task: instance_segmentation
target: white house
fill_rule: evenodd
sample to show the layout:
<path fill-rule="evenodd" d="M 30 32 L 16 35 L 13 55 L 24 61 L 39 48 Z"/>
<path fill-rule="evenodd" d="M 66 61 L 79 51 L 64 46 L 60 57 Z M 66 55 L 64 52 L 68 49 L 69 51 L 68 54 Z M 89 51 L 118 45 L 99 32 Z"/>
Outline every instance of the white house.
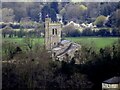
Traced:
<path fill-rule="evenodd" d="M 102 90 L 120 90 L 120 77 L 113 77 L 109 79 L 102 82 Z"/>

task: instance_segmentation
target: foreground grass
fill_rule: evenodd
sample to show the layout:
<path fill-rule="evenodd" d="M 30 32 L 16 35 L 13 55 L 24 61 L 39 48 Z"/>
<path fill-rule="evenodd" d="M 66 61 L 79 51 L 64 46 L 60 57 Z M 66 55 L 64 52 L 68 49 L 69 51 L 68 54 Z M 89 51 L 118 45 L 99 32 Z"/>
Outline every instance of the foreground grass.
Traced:
<path fill-rule="evenodd" d="M 97 49 L 102 48 L 109 46 L 110 46 L 119 39 L 117 38 L 119 37 L 67 37 L 69 38 L 64 38 L 73 42 L 74 42 L 84 45 L 91 46 L 97 48 Z M 24 38 L 4 38 L 1 40 L 6 41 L 15 42 L 19 44 L 23 44 L 24 40 Z M 33 38 L 33 42 L 36 43 L 38 43 L 42 45 L 44 44 L 44 38 Z"/>

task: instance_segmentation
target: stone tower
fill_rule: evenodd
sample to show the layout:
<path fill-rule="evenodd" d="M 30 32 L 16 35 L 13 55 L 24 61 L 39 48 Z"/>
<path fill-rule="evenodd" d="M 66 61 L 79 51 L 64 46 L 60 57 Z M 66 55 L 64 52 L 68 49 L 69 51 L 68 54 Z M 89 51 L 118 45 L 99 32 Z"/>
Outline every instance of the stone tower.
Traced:
<path fill-rule="evenodd" d="M 49 18 L 45 18 L 45 46 L 46 50 L 50 50 L 58 45 L 58 44 L 61 40 L 61 32 L 62 26 L 60 22 L 51 22 L 51 19 Z"/>

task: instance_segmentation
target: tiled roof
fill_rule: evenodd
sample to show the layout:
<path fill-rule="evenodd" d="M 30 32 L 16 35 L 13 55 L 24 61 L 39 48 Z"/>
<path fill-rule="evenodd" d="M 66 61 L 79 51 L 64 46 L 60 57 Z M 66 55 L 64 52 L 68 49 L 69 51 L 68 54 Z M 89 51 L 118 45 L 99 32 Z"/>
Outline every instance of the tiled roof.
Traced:
<path fill-rule="evenodd" d="M 80 49 L 81 47 L 82 46 L 76 43 L 74 43 L 68 40 L 62 40 L 58 46 L 52 49 L 53 52 L 56 53 L 56 57 L 62 58 L 63 57 L 67 54 L 70 54 L 68 55 L 73 56 L 76 50 Z"/>
<path fill-rule="evenodd" d="M 119 84 L 120 82 L 120 77 L 113 77 L 109 79 L 104 81 L 103 83 L 112 84 Z"/>
<path fill-rule="evenodd" d="M 69 43 L 71 42 L 68 40 L 62 40 L 60 43 L 62 44 Z"/>

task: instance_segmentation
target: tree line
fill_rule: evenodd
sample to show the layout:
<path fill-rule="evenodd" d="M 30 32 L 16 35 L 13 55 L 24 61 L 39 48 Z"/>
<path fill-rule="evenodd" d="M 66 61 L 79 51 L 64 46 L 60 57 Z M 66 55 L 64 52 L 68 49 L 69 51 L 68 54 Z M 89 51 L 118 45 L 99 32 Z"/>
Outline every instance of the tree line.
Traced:
<path fill-rule="evenodd" d="M 0 9 L 1 10 L 4 17 L 2 18 L 4 22 L 6 22 L 10 21 L 12 22 L 16 22 L 16 21 L 20 24 L 10 24 L 9 26 L 13 28 L 14 29 L 20 28 L 20 31 L 18 32 L 9 30 L 7 33 L 7 31 L 5 30 L 3 31 L 3 35 L 4 37 L 8 34 L 9 31 L 11 31 L 10 34 L 13 34 L 9 36 L 18 36 L 22 37 L 27 35 L 28 36 L 27 32 L 23 32 L 25 31 L 21 29 L 24 29 L 35 28 L 35 30 L 34 31 L 29 32 L 29 37 L 31 33 L 33 37 L 34 36 L 35 36 L 37 32 L 44 33 L 43 29 L 44 27 L 44 25 L 40 26 L 39 23 L 42 24 L 44 21 L 47 14 L 52 20 L 53 21 L 57 21 L 57 14 L 60 14 L 63 18 L 63 23 L 65 24 L 69 22 L 69 21 L 73 21 L 79 24 L 86 23 L 91 23 L 95 24 L 98 28 L 106 27 L 106 29 L 100 29 L 99 31 L 93 30 L 91 30 L 88 28 L 85 29 L 81 32 L 73 27 L 66 27 L 69 29 L 64 29 L 63 27 L 63 33 L 65 33 L 61 36 L 71 36 L 75 37 L 82 36 L 119 36 L 120 34 L 120 28 L 119 24 L 120 20 L 120 14 L 119 16 L 120 10 L 119 2 L 96 2 L 90 3 L 86 2 L 77 3 L 65 2 L 57 3 L 59 2 L 43 3 L 37 3 L 33 2 L 29 3 L 21 2 L 3 2 L 2 9 Z M 1 24 L 3 25 L 0 25 L 4 30 L 6 26 L 7 26 L 5 23 Z M 112 28 L 112 30 L 109 30 L 109 28 Z M 106 18 L 109 16 L 109 19 Z M 42 35 L 38 35 L 36 36 L 40 36 Z M 37 28 L 38 32 L 36 29 Z M 41 12 L 41 16 L 40 14 Z M 40 31 L 39 30 L 38 29 L 40 29 Z M 33 32 L 33 35 L 32 33 Z"/>
<path fill-rule="evenodd" d="M 8 20 L 9 21 L 15 21 L 20 22 L 21 19 L 26 17 L 30 17 L 32 19 L 30 20 L 37 21 L 37 22 L 41 19 L 43 22 L 47 14 L 48 15 L 52 18 L 52 21 L 56 21 L 57 19 L 56 14 L 58 14 L 62 15 L 64 24 L 65 23 L 71 21 L 75 21 L 79 23 L 88 22 L 93 22 L 98 16 L 102 15 L 106 16 L 111 15 L 115 11 L 119 9 L 120 9 L 119 2 L 92 2 L 94 3 L 84 2 L 75 3 L 69 2 L 60 2 L 62 3 L 55 2 L 47 3 L 39 2 L 41 3 L 31 2 L 27 3 L 23 2 L 3 2 L 2 5 L 2 9 L 1 9 L 3 13 L 2 13 L 3 15 L 1 16 L 4 16 L 3 19 L 4 22 Z M 40 17 L 40 12 L 42 14 Z"/>
<path fill-rule="evenodd" d="M 93 28 L 95 29 L 88 28 L 82 29 L 82 31 L 79 30 L 74 28 L 66 27 L 68 28 L 63 28 L 62 35 L 62 37 L 74 37 L 87 36 L 93 36 L 104 37 L 108 37 L 112 36 L 119 37 L 120 35 L 119 29 L 117 28 Z"/>

